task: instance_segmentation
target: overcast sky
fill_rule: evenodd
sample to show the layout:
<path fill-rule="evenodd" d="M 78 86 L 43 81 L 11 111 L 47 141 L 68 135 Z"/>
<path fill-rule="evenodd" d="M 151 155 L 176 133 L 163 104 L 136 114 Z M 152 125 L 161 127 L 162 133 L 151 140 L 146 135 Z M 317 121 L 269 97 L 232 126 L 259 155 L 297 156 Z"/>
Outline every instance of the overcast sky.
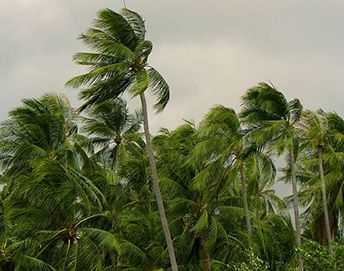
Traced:
<path fill-rule="evenodd" d="M 246 89 L 262 81 L 270 81 L 290 99 L 296 97 L 300 98 L 305 107 L 316 109 L 321 107 L 325 110 L 333 110 L 343 115 L 344 55 L 344 1 L 290 0 L 286 1 L 268 0 L 251 1 L 239 0 L 176 0 L 170 1 L 144 0 L 126 0 L 127 7 L 141 14 L 145 18 L 148 37 L 153 42 L 154 48 L 149 62 L 161 72 L 170 85 L 171 91 L 171 101 L 162 115 L 152 117 L 153 132 L 162 127 L 173 128 L 185 119 L 199 121 L 209 108 L 216 104 L 221 104 L 239 109 L 240 99 Z M 72 99 L 73 104 L 77 105 L 77 90 L 64 89 L 64 82 L 82 71 L 72 61 L 72 56 L 75 52 L 86 49 L 76 37 L 90 26 L 97 10 L 107 7 L 118 11 L 123 5 L 121 0 L 0 0 L 0 89 L 1 93 L 0 106 L 0 120 L 6 119 L 8 110 L 20 104 L 20 100 L 25 97 L 38 97 L 46 91 L 62 92 Z"/>
<path fill-rule="evenodd" d="M 154 47 L 149 62 L 163 74 L 171 89 L 171 100 L 163 114 L 152 117 L 151 123 L 154 133 L 161 127 L 173 128 L 182 123 L 182 119 L 199 121 L 213 104 L 222 104 L 239 110 L 240 98 L 246 89 L 262 81 L 270 81 L 290 99 L 299 97 L 305 107 L 335 111 L 343 116 L 344 56 L 344 1 L 298 0 L 235 0 L 159 0 L 126 0 L 127 7 L 136 11 L 145 18 L 148 38 L 152 40 Z M 19 105 L 23 97 L 38 97 L 48 91 L 65 93 L 77 107 L 77 90 L 64 89 L 64 83 L 73 76 L 80 73 L 81 69 L 72 62 L 72 56 L 75 52 L 85 50 L 80 41 L 76 39 L 79 34 L 86 31 L 95 17 L 96 11 L 106 7 L 117 10 L 123 7 L 122 0 L 0 0 L 0 121 L 7 118 L 7 112 L 12 108 Z M 278 186 L 279 195 L 287 195 L 290 191 L 284 186 Z"/>

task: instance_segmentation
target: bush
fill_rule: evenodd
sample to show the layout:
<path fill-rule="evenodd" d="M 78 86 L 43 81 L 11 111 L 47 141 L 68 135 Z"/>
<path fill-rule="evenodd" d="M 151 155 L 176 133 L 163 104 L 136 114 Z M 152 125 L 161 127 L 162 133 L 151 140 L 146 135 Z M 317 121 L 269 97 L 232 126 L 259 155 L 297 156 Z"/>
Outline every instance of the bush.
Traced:
<path fill-rule="evenodd" d="M 310 242 L 305 243 L 300 250 L 302 256 L 304 260 L 305 271 L 321 270 L 324 271 L 344 271 L 344 244 L 340 243 L 333 243 L 333 251 L 332 255 L 327 247 L 323 246 L 318 243 L 313 241 L 308 241 Z"/>
<path fill-rule="evenodd" d="M 318 243 L 313 241 L 309 241 L 303 245 L 301 249 L 298 250 L 301 254 L 304 261 L 304 265 L 305 271 L 312 271 L 316 270 L 329 271 L 337 270 L 335 268 L 335 258 L 330 253 L 327 247 L 323 246 Z"/>
<path fill-rule="evenodd" d="M 232 269 L 230 270 L 237 271 L 268 271 L 269 269 L 269 267 L 267 263 L 262 260 L 259 256 L 255 254 L 253 250 L 248 250 L 246 253 L 246 260 L 247 261 L 236 264 L 234 264 Z"/>

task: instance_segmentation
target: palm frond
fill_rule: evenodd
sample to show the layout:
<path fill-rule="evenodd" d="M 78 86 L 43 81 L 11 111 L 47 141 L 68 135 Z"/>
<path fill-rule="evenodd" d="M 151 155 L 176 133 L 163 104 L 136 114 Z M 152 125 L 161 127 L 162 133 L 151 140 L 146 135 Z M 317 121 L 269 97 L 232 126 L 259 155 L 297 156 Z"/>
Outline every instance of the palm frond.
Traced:
<path fill-rule="evenodd" d="M 136 35 L 133 29 L 126 19 L 121 15 L 109 9 L 104 9 L 97 12 L 98 17 L 93 24 L 100 29 L 104 30 L 106 33 L 117 41 L 124 44 L 127 47 L 132 50 L 134 50 L 136 46 L 139 39 Z"/>
<path fill-rule="evenodd" d="M 149 89 L 153 91 L 154 95 L 158 96 L 157 97 L 157 101 L 154 106 L 155 109 L 157 113 L 160 113 L 166 106 L 169 100 L 170 96 L 169 87 L 167 83 L 158 71 L 151 67 L 147 69 L 149 85 Z"/>
<path fill-rule="evenodd" d="M 137 13 L 131 10 L 127 9 L 122 9 L 121 11 L 121 15 L 125 18 L 130 25 L 131 27 L 134 31 L 139 40 L 144 40 L 145 38 L 145 33 L 146 33 L 144 21 L 141 16 Z"/>

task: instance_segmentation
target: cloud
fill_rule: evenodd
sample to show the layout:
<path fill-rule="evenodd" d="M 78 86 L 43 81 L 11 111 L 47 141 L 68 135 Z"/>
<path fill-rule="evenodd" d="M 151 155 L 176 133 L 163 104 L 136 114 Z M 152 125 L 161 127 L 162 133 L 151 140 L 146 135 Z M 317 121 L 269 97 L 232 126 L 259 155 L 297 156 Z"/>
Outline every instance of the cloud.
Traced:
<path fill-rule="evenodd" d="M 150 61 L 165 77 L 171 87 L 171 101 L 162 115 L 152 116 L 151 124 L 155 132 L 162 126 L 172 128 L 181 123 L 183 118 L 199 121 L 211 106 L 219 103 L 239 109 L 241 96 L 245 90 L 261 81 L 271 81 L 290 99 L 298 96 L 306 106 L 315 109 L 321 107 L 343 114 L 343 74 L 344 16 L 344 2 L 340 1 L 274 1 L 236 1 L 220 0 L 186 1 L 126 0 L 128 7 L 137 11 L 145 17 L 149 40 L 153 40 L 154 48 Z M 2 0 L 0 4 L 0 22 L 2 26 L 0 38 L 0 79 L 1 85 L 0 120 L 5 119 L 8 110 L 19 104 L 21 97 L 36 97 L 47 91 L 65 92 L 76 105 L 77 92 L 73 90 L 64 90 L 64 83 L 71 77 L 81 72 L 81 68 L 72 63 L 72 56 L 75 52 L 86 49 L 76 38 L 90 26 L 97 10 L 106 6 L 116 10 L 122 7 L 122 1 L 66 0 Z"/>

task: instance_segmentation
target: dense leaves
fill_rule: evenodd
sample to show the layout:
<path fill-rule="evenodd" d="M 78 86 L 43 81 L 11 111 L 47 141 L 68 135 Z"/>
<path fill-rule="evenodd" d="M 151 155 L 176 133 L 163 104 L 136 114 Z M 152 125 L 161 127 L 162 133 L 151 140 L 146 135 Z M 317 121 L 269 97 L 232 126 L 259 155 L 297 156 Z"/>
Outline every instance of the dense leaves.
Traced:
<path fill-rule="evenodd" d="M 169 261 L 152 190 L 145 145 L 142 139 L 141 117 L 139 113 L 131 114 L 124 101 L 119 99 L 101 103 L 90 108 L 87 115 L 78 116 L 65 97 L 47 94 L 40 98 L 23 100 L 23 105 L 11 111 L 8 121 L 2 122 L 0 143 L 3 160 L 1 220 L 1 258 L 0 265 L 3 270 L 31 270 L 135 270 L 168 270 Z M 326 257 L 322 264 L 333 265 L 337 260 L 321 244 L 326 244 L 325 225 L 322 206 L 317 198 L 321 197 L 318 160 L 313 158 L 321 141 L 322 145 L 332 239 L 341 242 L 343 230 L 341 214 L 343 210 L 342 188 L 343 178 L 342 169 L 343 158 L 341 119 L 337 114 L 305 111 L 295 132 L 301 139 L 297 175 L 300 186 L 300 198 L 303 206 L 307 207 L 302 217 L 304 231 L 302 240 L 313 240 L 300 250 L 295 250 L 295 234 L 287 208 L 287 202 L 277 196 L 272 186 L 276 180 L 275 166 L 271 158 L 272 140 L 259 149 L 255 143 L 256 134 L 261 127 L 247 130 L 241 128 L 240 120 L 232 109 L 216 105 L 204 118 L 200 126 L 187 122 L 172 131 L 163 128 L 153 140 L 158 170 L 180 270 L 264 270 L 287 270 L 296 264 L 297 251 L 305 258 L 305 271 L 318 263 L 311 258 Z M 245 164 L 246 194 L 247 206 L 243 201 L 243 185 L 240 164 Z M 343 250 L 340 243 L 335 246 L 335 254 Z M 247 214 L 251 225 L 251 231 L 247 233 Z M 289 169 L 280 173 L 288 179 Z M 318 123 L 326 123 L 326 132 L 322 126 Z"/>

